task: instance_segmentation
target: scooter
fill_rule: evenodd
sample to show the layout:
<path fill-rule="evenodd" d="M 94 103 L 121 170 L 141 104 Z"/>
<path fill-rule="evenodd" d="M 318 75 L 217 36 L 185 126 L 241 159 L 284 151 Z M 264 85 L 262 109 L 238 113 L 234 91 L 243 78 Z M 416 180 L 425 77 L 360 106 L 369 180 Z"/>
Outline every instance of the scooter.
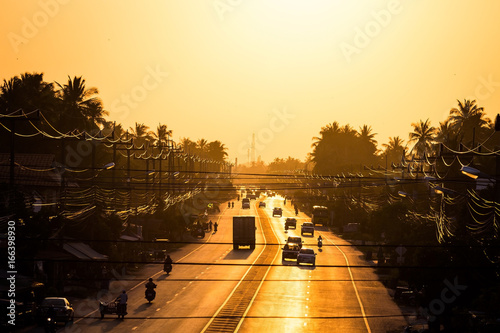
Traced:
<path fill-rule="evenodd" d="M 322 248 L 322 239 L 318 239 L 318 248 Z"/>
<path fill-rule="evenodd" d="M 155 290 L 151 289 L 147 289 L 145 293 L 145 297 L 150 304 L 155 298 L 156 294 Z"/>
<path fill-rule="evenodd" d="M 165 264 L 164 266 L 164 270 L 167 274 L 168 275 L 172 270 L 172 265 L 170 264 Z"/>

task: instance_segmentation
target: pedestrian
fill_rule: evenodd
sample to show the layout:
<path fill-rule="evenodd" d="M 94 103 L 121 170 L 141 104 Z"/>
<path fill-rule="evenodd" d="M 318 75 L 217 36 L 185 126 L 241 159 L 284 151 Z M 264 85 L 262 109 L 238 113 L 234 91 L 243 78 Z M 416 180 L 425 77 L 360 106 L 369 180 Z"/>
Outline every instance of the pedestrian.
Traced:
<path fill-rule="evenodd" d="M 209 231 L 212 231 L 212 224 L 213 224 L 211 220 L 210 220 L 208 224 L 209 226 Z"/>
<path fill-rule="evenodd" d="M 128 295 L 127 295 L 125 290 L 122 290 L 122 294 L 117 298 L 119 298 L 118 311 L 119 309 L 118 316 L 119 317 L 121 316 L 123 320 L 124 317 L 127 313 L 127 307 Z"/>
<path fill-rule="evenodd" d="M 231 205 L 233 209 L 234 207 L 234 202 L 231 202 Z"/>
<path fill-rule="evenodd" d="M 218 224 L 216 221 L 214 224 L 214 233 L 217 232 L 218 228 Z"/>

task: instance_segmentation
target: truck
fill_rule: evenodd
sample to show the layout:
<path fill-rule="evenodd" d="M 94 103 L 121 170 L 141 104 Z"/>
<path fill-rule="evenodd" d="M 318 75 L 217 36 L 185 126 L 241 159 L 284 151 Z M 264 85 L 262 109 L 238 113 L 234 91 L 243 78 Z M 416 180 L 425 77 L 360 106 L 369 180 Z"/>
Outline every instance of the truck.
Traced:
<path fill-rule="evenodd" d="M 255 233 L 255 216 L 233 216 L 233 249 L 236 250 L 241 246 L 249 246 L 251 250 L 255 249 L 256 236 Z"/>

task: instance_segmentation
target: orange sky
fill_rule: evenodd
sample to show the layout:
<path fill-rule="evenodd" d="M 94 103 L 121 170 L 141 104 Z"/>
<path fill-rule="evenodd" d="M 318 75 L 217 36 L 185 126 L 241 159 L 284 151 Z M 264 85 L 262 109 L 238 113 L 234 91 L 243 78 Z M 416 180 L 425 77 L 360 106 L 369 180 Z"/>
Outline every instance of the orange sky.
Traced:
<path fill-rule="evenodd" d="M 110 117 L 128 127 L 140 121 L 154 129 L 160 121 L 173 130 L 175 141 L 185 136 L 194 139 L 220 140 L 227 146 L 231 161 L 246 162 L 252 134 L 256 134 L 256 154 L 268 163 L 276 157 L 292 156 L 302 160 L 311 150 L 312 137 L 317 136 L 322 126 L 335 121 L 358 128 L 364 124 L 372 126 L 379 144 L 387 142 L 389 137 L 400 136 L 406 143 L 413 122 L 429 118 L 436 127 L 456 104 L 456 99 L 475 98 L 491 119 L 500 111 L 500 0 L 463 1 L 441 0 L 398 1 L 352 0 L 228 0 L 85 1 L 67 0 L 3 1 L 0 25 L 0 79 L 7 79 L 25 72 L 43 72 L 47 81 L 65 82 L 68 76 L 84 76 L 88 87 L 97 87 Z"/>

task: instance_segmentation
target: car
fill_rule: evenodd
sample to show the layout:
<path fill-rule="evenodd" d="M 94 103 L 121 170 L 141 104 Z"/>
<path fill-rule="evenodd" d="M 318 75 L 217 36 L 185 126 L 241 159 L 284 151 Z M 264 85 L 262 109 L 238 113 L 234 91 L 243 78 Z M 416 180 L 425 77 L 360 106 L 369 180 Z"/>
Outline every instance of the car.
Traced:
<path fill-rule="evenodd" d="M 242 209 L 250 209 L 250 199 L 248 198 L 243 198 L 242 201 Z"/>
<path fill-rule="evenodd" d="M 277 216 L 282 217 L 282 208 L 278 207 L 276 207 L 273 209 L 273 213 L 272 215 L 273 217 L 277 215 Z"/>
<path fill-rule="evenodd" d="M 315 263 L 316 255 L 313 249 L 311 248 L 301 248 L 297 256 L 297 264 L 299 265 L 303 263 L 309 263 L 315 266 Z"/>
<path fill-rule="evenodd" d="M 302 248 L 302 246 L 303 242 L 301 237 L 299 236 L 289 236 L 286 241 L 287 245 L 288 243 L 292 243 L 299 244 L 299 247 Z"/>
<path fill-rule="evenodd" d="M 296 228 L 297 220 L 294 218 L 286 218 L 285 223 L 285 227 L 290 227 L 288 228 L 293 227 L 295 230 Z"/>
<path fill-rule="evenodd" d="M 314 236 L 314 224 L 311 222 L 304 222 L 301 227 L 301 235 L 308 234 L 312 234 L 310 235 Z"/>
<path fill-rule="evenodd" d="M 260 202 L 259 203 L 259 209 L 260 207 L 265 208 L 266 207 L 266 203 L 262 201 Z"/>
<path fill-rule="evenodd" d="M 296 260 L 302 244 L 300 243 L 286 243 L 282 249 L 282 259 L 284 262 L 287 258 L 288 259 Z"/>
<path fill-rule="evenodd" d="M 74 310 L 72 306 L 66 298 L 62 297 L 45 297 L 41 304 L 41 308 L 42 316 L 44 317 L 50 307 L 54 308 L 56 314 L 54 318 L 56 322 L 72 322 L 74 318 Z"/>

